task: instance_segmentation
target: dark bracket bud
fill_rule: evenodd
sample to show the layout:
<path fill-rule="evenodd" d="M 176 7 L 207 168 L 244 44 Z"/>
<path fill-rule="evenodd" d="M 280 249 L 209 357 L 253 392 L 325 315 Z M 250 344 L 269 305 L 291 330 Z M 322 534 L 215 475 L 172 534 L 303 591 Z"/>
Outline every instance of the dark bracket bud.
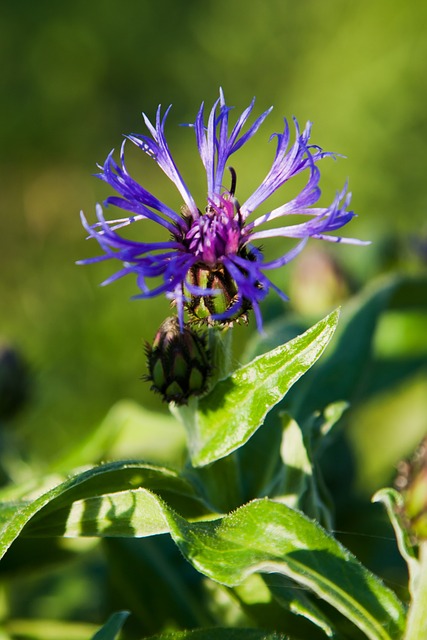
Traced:
<path fill-rule="evenodd" d="M 149 375 L 145 378 L 152 382 L 151 389 L 161 394 L 165 401 L 179 404 L 186 404 L 191 396 L 196 396 L 204 393 L 207 389 L 208 378 L 211 371 L 209 356 L 204 336 L 185 325 L 181 331 L 177 317 L 170 317 L 164 321 L 157 332 L 152 346 L 147 343 L 146 347 Z"/>

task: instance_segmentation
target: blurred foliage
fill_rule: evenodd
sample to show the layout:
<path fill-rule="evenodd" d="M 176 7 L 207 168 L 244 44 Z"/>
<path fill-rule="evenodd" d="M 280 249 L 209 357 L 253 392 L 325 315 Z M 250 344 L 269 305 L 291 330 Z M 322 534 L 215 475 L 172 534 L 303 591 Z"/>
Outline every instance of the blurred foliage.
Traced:
<path fill-rule="evenodd" d="M 348 158 L 322 164 L 325 203 L 349 176 L 354 208 L 361 216 L 352 224 L 351 235 L 374 241 L 370 248 L 334 247 L 323 249 L 325 280 L 332 283 L 319 299 L 319 283 L 310 274 L 320 263 L 297 262 L 274 276 L 275 282 L 293 295 L 289 306 L 271 298 L 264 310 L 266 317 L 287 316 L 287 325 L 305 326 L 376 276 L 393 271 L 406 274 L 425 272 L 427 261 L 427 194 L 424 171 L 427 137 L 426 97 L 427 93 L 427 4 L 421 0 L 361 0 L 355 4 L 336 0 L 269 1 L 219 0 L 129 0 L 123 5 L 76 0 L 72 3 L 21 0 L 0 4 L 0 120 L 1 230 L 0 339 L 18 352 L 25 362 L 25 391 L 19 411 L 2 419 L 2 479 L 23 482 L 63 466 L 88 441 L 114 404 L 124 398 L 140 402 L 148 409 L 166 410 L 140 379 L 145 372 L 143 340 L 151 340 L 168 311 L 167 301 L 132 302 L 136 284 L 130 280 L 101 289 L 98 285 L 111 271 L 108 266 L 76 267 L 74 261 L 93 254 L 92 246 L 85 243 L 78 213 L 82 208 L 90 219 L 96 202 L 106 198 L 106 186 L 91 176 L 113 146 L 119 148 L 122 133 L 143 130 L 141 110 L 152 116 L 158 104 L 174 104 L 168 123 L 168 136 L 182 172 L 198 198 L 203 198 L 205 186 L 192 132 L 176 125 L 193 120 L 202 99 L 211 104 L 222 85 L 229 103 L 242 110 L 255 94 L 259 112 L 273 103 L 275 109 L 246 151 L 236 157 L 239 199 L 250 193 L 268 167 L 275 149 L 267 143 L 270 133 L 281 129 L 283 116 L 314 121 L 313 141 Z M 352 412 L 346 437 L 333 456 L 334 476 L 355 466 L 355 492 L 365 500 L 392 471 L 391 466 L 412 447 L 414 435 L 427 430 L 425 418 L 426 377 L 421 368 L 416 378 L 407 379 Z M 111 611 L 107 595 L 97 596 L 105 569 L 97 557 L 82 568 L 80 552 L 71 554 L 68 586 L 61 570 L 22 591 L 22 578 L 16 577 L 10 594 L 0 598 L 0 619 L 7 602 L 15 616 L 26 616 L 42 597 L 41 615 L 86 619 L 97 624 L 106 619 Z M 425 358 L 425 316 L 388 313 L 377 332 L 377 349 L 392 360 L 398 350 Z M 154 165 L 134 154 L 131 165 L 150 190 L 178 206 L 179 202 Z M 138 436 L 134 424 L 116 450 L 103 447 L 112 457 L 131 450 Z M 340 525 L 350 530 L 358 516 L 355 503 L 344 505 Z M 388 552 L 373 544 L 370 555 L 377 571 Z M 236 330 L 236 359 L 253 326 Z M 357 539 L 353 546 L 369 555 L 369 543 Z M 410 439 L 402 416 L 409 413 Z M 93 462 L 87 452 L 81 463 Z M 91 608 L 80 604 L 93 598 Z"/>

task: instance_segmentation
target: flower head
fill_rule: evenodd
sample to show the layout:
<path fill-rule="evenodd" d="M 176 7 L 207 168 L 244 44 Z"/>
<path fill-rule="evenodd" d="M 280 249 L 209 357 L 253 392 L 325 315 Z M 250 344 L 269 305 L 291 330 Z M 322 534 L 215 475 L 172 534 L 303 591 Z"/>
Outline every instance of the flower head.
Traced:
<path fill-rule="evenodd" d="M 314 207 L 320 198 L 318 161 L 332 154 L 310 144 L 311 122 L 301 132 L 295 119 L 295 141 L 290 145 L 290 129 L 286 119 L 283 132 L 272 134 L 277 140 L 276 153 L 271 168 L 262 182 L 241 205 L 236 198 L 236 173 L 228 164 L 230 157 L 252 138 L 271 111 L 267 110 L 244 130 L 254 106 L 254 99 L 230 130 L 229 109 L 221 90 L 220 96 L 213 106 L 206 123 L 203 103 L 193 124 L 198 150 L 207 176 L 207 198 L 203 207 L 197 205 L 174 161 L 165 137 L 165 123 L 170 107 L 163 116 L 159 105 L 154 126 L 144 114 L 148 135 L 133 134 L 125 137 L 154 160 L 176 187 L 183 201 L 181 211 L 177 212 L 148 191 L 132 178 L 126 167 L 123 142 L 119 165 L 110 153 L 98 175 L 119 194 L 108 198 L 104 204 L 117 206 L 130 214 L 124 218 L 106 221 L 101 206 L 97 206 L 97 223 L 90 226 L 82 213 L 82 221 L 90 236 L 97 239 L 104 255 L 80 262 L 87 263 L 110 259 L 118 260 L 123 265 L 104 285 L 127 274 L 135 274 L 140 292 L 136 297 L 147 298 L 165 294 L 176 304 L 180 327 L 184 327 L 184 309 L 188 311 L 192 320 L 226 323 L 244 317 L 252 308 L 260 331 L 262 327 L 260 303 L 272 288 L 283 298 L 288 299 L 271 281 L 266 274 L 272 269 L 285 265 L 301 251 L 309 238 L 360 244 L 360 241 L 328 234 L 341 228 L 355 216 L 349 209 L 350 195 L 345 187 L 327 208 Z M 254 211 L 291 178 L 303 172 L 307 175 L 306 184 L 295 198 L 257 217 Z M 126 239 L 116 230 L 132 223 L 145 224 L 148 219 L 156 223 L 166 231 L 166 239 L 158 242 L 143 242 Z M 273 237 L 287 237 L 298 241 L 294 247 L 274 260 L 266 261 L 261 250 L 254 243 Z M 264 224 L 290 215 L 302 216 L 299 224 L 263 228 Z M 224 188 L 225 174 L 227 167 L 231 175 L 230 189 Z M 160 284 L 150 287 L 155 278 L 160 278 Z"/>
<path fill-rule="evenodd" d="M 166 402 L 172 401 L 179 405 L 187 403 L 190 397 L 202 394 L 206 391 L 211 370 L 210 359 L 204 336 L 186 325 L 180 330 L 178 318 L 170 317 L 163 322 L 156 334 L 153 345 L 146 343 L 146 349 L 149 374 L 145 379 L 152 382 L 151 390 L 161 394 Z"/>

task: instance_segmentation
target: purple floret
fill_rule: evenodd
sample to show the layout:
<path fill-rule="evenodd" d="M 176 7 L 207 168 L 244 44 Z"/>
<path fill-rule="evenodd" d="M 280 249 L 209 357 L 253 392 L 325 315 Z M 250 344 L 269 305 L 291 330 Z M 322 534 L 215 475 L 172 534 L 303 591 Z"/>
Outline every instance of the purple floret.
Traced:
<path fill-rule="evenodd" d="M 125 165 L 125 143 L 122 144 L 119 165 L 110 152 L 98 176 L 117 192 L 104 203 L 122 209 L 126 214 L 118 219 L 106 221 L 100 204 L 96 209 L 98 222 L 90 225 L 82 213 L 82 222 L 89 235 L 97 240 L 103 252 L 101 256 L 81 261 L 81 265 L 114 258 L 121 263 L 120 269 L 103 284 L 109 283 L 125 275 L 135 274 L 140 292 L 134 297 L 149 298 L 164 294 L 176 305 L 180 326 L 184 325 L 184 313 L 186 308 L 192 319 L 212 323 L 228 323 L 254 310 L 258 329 L 262 330 L 260 303 L 272 288 L 285 300 L 287 296 L 272 283 L 266 274 L 269 270 L 285 265 L 301 251 L 309 238 L 353 244 L 366 244 L 358 240 L 329 234 L 345 226 L 356 215 L 349 209 L 351 196 L 346 185 L 328 207 L 314 207 L 320 197 L 318 161 L 335 155 L 310 144 L 311 122 L 301 132 L 295 119 L 295 140 L 292 145 L 289 125 L 285 119 L 283 132 L 273 134 L 277 139 L 277 148 L 271 168 L 262 182 L 241 205 L 236 198 L 236 173 L 228 164 L 230 157 L 252 138 L 271 111 L 267 110 L 243 131 L 254 106 L 254 100 L 229 131 L 229 108 L 221 90 L 220 97 L 212 107 L 206 125 L 202 103 L 194 123 L 189 125 L 195 131 L 197 147 L 206 173 L 207 197 L 203 206 L 198 207 L 174 161 L 164 134 L 165 121 L 170 109 L 162 117 L 159 105 L 154 126 L 144 114 L 148 135 L 133 134 L 125 137 L 152 158 L 175 185 L 183 201 L 182 211 L 177 212 L 148 191 L 130 176 Z M 307 173 L 307 183 L 293 199 L 257 217 L 256 210 L 287 182 L 302 171 Z M 117 230 L 130 224 L 143 225 L 149 220 L 163 227 L 164 241 L 147 243 L 125 239 Z M 297 244 L 278 258 L 266 262 L 260 248 L 252 243 L 282 237 L 297 239 Z M 289 216 L 303 216 L 301 223 L 263 228 L 263 224 Z M 231 174 L 231 187 L 227 191 L 223 186 L 226 168 Z M 204 301 L 202 316 L 196 310 L 200 299 Z M 161 283 L 152 287 L 152 279 L 161 277 Z"/>

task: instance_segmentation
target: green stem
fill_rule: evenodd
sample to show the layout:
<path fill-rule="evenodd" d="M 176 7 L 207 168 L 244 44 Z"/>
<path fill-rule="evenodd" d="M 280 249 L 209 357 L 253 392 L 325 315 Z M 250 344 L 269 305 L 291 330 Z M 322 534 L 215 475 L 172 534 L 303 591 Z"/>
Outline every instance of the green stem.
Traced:
<path fill-rule="evenodd" d="M 241 505 L 242 485 L 239 452 L 236 451 L 223 459 L 216 462 L 205 470 L 211 481 L 212 498 L 218 506 L 220 505 L 228 511 Z M 220 380 L 225 378 L 232 373 L 232 342 L 233 332 L 231 327 L 221 329 L 213 327 L 208 329 L 208 344 L 211 358 L 212 372 L 211 383 L 212 387 Z"/>
<path fill-rule="evenodd" d="M 426 640 L 427 636 L 427 541 L 421 541 L 419 549 L 419 565 L 417 575 L 413 582 L 412 597 L 411 604 L 409 609 L 405 636 L 405 640 Z"/>
<path fill-rule="evenodd" d="M 212 367 L 211 385 L 214 386 L 216 382 L 228 376 L 232 370 L 232 329 L 230 328 L 221 329 L 215 328 L 208 328 L 208 346 L 210 353 L 210 360 Z"/>
<path fill-rule="evenodd" d="M 232 369 L 232 331 L 230 328 L 222 329 L 208 327 L 207 337 L 209 352 L 209 361 L 212 368 L 212 372 L 209 378 L 209 390 L 213 388 L 218 381 L 223 379 L 231 373 Z M 169 405 L 171 413 L 181 421 L 185 427 L 187 431 L 189 439 L 197 437 L 196 415 L 198 404 L 198 398 L 193 396 L 189 400 L 188 404 L 179 406 L 173 403 Z"/>
<path fill-rule="evenodd" d="M 225 458 L 217 461 L 211 465 L 191 471 L 191 464 L 187 471 L 188 475 L 192 473 L 201 480 L 202 488 L 207 500 L 215 511 L 227 512 L 241 505 L 243 491 L 239 455 L 237 450 Z M 227 377 L 232 371 L 232 328 L 225 328 L 209 327 L 207 333 L 208 344 L 212 373 L 209 379 L 209 385 L 211 390 L 218 381 Z M 186 428 L 189 442 L 197 440 L 198 434 L 197 416 L 198 398 L 191 398 L 187 406 L 170 406 L 172 413 L 180 419 Z"/>

